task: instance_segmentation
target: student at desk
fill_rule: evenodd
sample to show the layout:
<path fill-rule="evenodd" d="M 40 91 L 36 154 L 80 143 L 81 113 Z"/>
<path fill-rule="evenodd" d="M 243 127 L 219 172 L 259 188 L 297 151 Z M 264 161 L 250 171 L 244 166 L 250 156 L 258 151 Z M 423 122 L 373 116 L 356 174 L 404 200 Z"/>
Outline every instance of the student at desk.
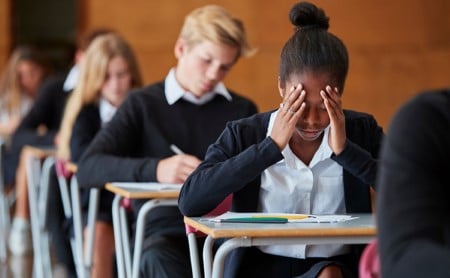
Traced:
<path fill-rule="evenodd" d="M 132 48 L 121 36 L 115 33 L 110 33 L 98 37 L 92 42 L 87 50 L 80 68 L 80 76 L 74 91 L 68 100 L 61 126 L 59 133 L 59 143 L 57 147 L 57 158 L 76 162 L 100 129 L 108 123 L 114 115 L 116 111 L 131 91 L 141 86 L 142 82 L 140 71 Z M 91 277 L 113 277 L 114 238 L 112 224 L 112 201 L 114 196 L 110 191 L 100 190 L 100 201 L 95 226 L 95 235 L 93 252 L 93 266 L 91 270 Z M 82 197 L 82 207 L 86 216 L 89 204 L 89 191 L 85 190 Z"/>
<path fill-rule="evenodd" d="M 290 20 L 295 26 L 294 33 L 284 46 L 281 55 L 278 86 L 282 101 L 279 109 L 229 123 L 217 141 L 209 147 L 204 160 L 183 185 L 179 199 L 179 207 L 183 214 L 189 216 L 201 216 L 212 210 L 229 194 L 233 193 L 232 210 L 238 212 L 259 212 L 333 214 L 371 212 L 370 188 L 375 182 L 377 164 L 376 160 L 383 135 L 382 129 L 371 115 L 342 109 L 341 98 L 348 69 L 348 54 L 345 46 L 340 39 L 328 32 L 328 19 L 322 10 L 307 2 L 301 2 L 294 5 L 289 14 Z M 231 253 L 226 267 L 225 277 L 293 277 L 297 275 L 306 275 L 300 277 L 356 277 L 361 246 L 330 245 L 314 246 L 295 245 L 242 248 Z"/>
<path fill-rule="evenodd" d="M 392 119 L 381 153 L 379 176 L 377 180 L 379 196 L 377 200 L 377 219 L 379 235 L 378 243 L 380 256 L 382 277 L 449 277 L 450 273 L 450 186 L 449 178 L 450 168 L 450 89 L 444 89 L 420 93 L 403 105 Z"/>
<path fill-rule="evenodd" d="M 178 60 L 177 66 L 170 70 L 165 80 L 155 83 L 135 92 L 128 97 L 109 124 L 100 131 L 79 161 L 77 176 L 80 185 L 102 187 L 108 182 L 144 182 L 183 183 L 186 178 L 200 163 L 208 146 L 217 138 L 227 121 L 249 116 L 257 112 L 255 103 L 225 88 L 222 81 L 241 56 L 248 56 L 251 52 L 242 23 L 221 7 L 214 5 L 208 5 L 194 10 L 187 16 L 174 48 L 175 55 Z M 190 275 L 189 249 L 182 216 L 177 207 L 158 207 L 148 213 L 139 277 L 185 277 Z M 133 204 L 136 214 L 146 200 L 134 200 Z M 169 147 L 173 144 L 177 146 L 186 154 L 175 154 Z"/>
<path fill-rule="evenodd" d="M 16 200 L 14 214 L 8 243 L 10 251 L 15 255 L 20 256 L 28 253 L 32 251 L 30 219 L 26 171 L 26 162 L 31 153 L 22 150 L 25 145 L 52 148 L 57 138 L 57 132 L 59 128 L 67 98 L 75 86 L 78 75 L 78 69 L 77 65 L 81 62 L 84 52 L 92 40 L 96 37 L 110 31 L 103 29 L 98 29 L 84 34 L 79 40 L 75 57 L 75 63 L 67 76 L 56 76 L 48 80 L 40 87 L 37 98 L 31 109 L 26 115 L 13 135 L 11 142 L 10 171 L 15 174 L 10 175 L 16 187 Z M 70 245 L 62 238 L 63 232 L 57 232 L 52 240 L 55 246 L 58 262 L 62 263 L 69 266 L 69 268 L 73 268 L 73 263 L 72 254 L 68 254 L 68 249 L 70 252 Z M 51 215 L 47 219 L 54 219 L 63 216 L 62 209 L 48 210 Z M 50 201 L 54 207 L 61 205 L 61 202 L 56 202 Z M 61 228 L 61 222 L 57 221 L 56 229 Z M 52 220 L 49 225 L 52 230 Z M 53 194 L 49 194 L 49 198 L 52 198 Z M 53 180 L 56 182 L 56 175 Z"/>

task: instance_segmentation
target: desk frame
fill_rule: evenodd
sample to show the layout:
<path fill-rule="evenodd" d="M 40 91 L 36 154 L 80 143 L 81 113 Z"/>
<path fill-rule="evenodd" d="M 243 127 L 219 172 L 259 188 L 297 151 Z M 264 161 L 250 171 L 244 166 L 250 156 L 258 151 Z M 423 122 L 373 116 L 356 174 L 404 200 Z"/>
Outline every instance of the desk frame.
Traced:
<path fill-rule="evenodd" d="M 46 225 L 46 215 L 49 185 L 49 180 L 50 170 L 53 166 L 55 162 L 53 149 L 42 148 L 30 146 L 24 146 L 23 151 L 28 151 L 30 155 L 25 162 L 27 181 L 28 197 L 30 214 L 30 218 L 32 234 L 32 241 L 34 254 L 33 259 L 33 271 L 37 278 L 46 277 L 52 277 L 50 251 L 50 244 L 49 237 Z"/>
<path fill-rule="evenodd" d="M 139 274 L 139 266 L 145 227 L 145 218 L 148 212 L 158 206 L 178 206 L 178 201 L 179 191 L 170 190 L 156 191 L 134 191 L 116 186 L 112 183 L 106 184 L 106 189 L 116 194 L 113 203 L 113 222 L 114 234 L 117 257 L 118 278 L 127 277 L 138 278 Z M 125 208 L 121 206 L 121 203 L 124 198 L 133 199 L 150 199 L 141 208 L 138 213 L 136 228 L 136 234 L 134 247 L 133 260 L 131 259 L 127 220 Z"/>
<path fill-rule="evenodd" d="M 276 224 L 255 224 L 215 223 L 208 221 L 201 220 L 202 218 L 184 218 L 185 223 L 208 235 L 204 244 L 203 255 L 205 278 L 214 277 L 222 277 L 224 261 L 227 255 L 236 248 L 241 247 L 259 246 L 285 244 L 365 244 L 370 242 L 376 236 L 376 231 L 372 214 L 363 214 L 357 215 L 359 219 L 336 223 L 300 223 Z M 212 247 L 215 239 L 230 238 L 221 245 L 214 256 L 212 252 Z"/>

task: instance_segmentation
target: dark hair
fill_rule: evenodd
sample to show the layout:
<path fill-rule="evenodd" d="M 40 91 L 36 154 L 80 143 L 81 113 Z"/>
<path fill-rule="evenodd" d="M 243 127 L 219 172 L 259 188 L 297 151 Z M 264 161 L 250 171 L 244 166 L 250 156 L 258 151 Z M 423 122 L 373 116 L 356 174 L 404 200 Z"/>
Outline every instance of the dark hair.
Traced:
<path fill-rule="evenodd" d="M 346 47 L 340 39 L 327 31 L 329 27 L 329 19 L 323 10 L 308 2 L 299 2 L 293 6 L 289 14 L 290 21 L 295 27 L 295 32 L 283 47 L 280 58 L 280 66 L 279 70 L 280 80 L 280 85 L 283 86 L 291 74 L 307 71 L 328 73 L 332 79 L 337 82 L 339 89 L 342 93 L 349 66 L 348 53 Z"/>

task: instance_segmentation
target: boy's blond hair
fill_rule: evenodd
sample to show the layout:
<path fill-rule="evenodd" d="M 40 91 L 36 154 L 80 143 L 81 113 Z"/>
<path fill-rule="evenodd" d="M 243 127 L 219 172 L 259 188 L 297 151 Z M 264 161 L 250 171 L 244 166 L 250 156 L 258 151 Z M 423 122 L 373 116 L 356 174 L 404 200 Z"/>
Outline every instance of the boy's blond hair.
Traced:
<path fill-rule="evenodd" d="M 217 44 L 221 43 L 238 48 L 238 58 L 242 56 L 247 57 L 253 55 L 255 51 L 249 44 L 243 23 L 238 19 L 234 17 L 226 10 L 222 7 L 217 5 L 208 5 L 196 9 L 189 13 L 186 17 L 179 37 L 184 39 L 189 47 L 193 46 L 201 42 L 206 40 Z"/>

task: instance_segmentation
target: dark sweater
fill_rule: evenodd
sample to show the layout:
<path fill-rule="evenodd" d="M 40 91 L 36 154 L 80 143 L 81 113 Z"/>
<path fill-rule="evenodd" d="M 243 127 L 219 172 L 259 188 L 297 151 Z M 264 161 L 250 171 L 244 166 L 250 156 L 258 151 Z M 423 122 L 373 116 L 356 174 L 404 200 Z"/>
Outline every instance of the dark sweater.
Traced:
<path fill-rule="evenodd" d="M 107 126 L 101 129 L 80 160 L 77 176 L 81 187 L 93 186 L 102 188 L 106 182 L 117 181 L 156 182 L 156 168 L 159 161 L 173 155 L 169 145 L 174 144 L 186 153 L 194 155 L 202 160 L 208 146 L 215 141 L 227 122 L 254 114 L 257 110 L 255 104 L 249 100 L 232 92 L 232 102 L 219 95 L 205 105 L 195 105 L 182 99 L 171 105 L 167 103 L 164 92 L 164 82 L 160 82 L 130 94 Z M 152 225 L 146 225 L 154 231 L 184 235 L 184 227 L 181 214 L 176 207 L 161 207 L 153 210 L 149 215 Z M 136 209 L 140 208 L 143 202 L 136 202 Z"/>
<path fill-rule="evenodd" d="M 450 166 L 450 89 L 439 91 L 429 92 L 418 95 L 401 107 L 392 120 L 382 152 L 378 181 L 379 193 L 377 200 L 378 213 L 377 217 L 382 277 L 450 277 L 450 184 L 449 180 Z"/>
<path fill-rule="evenodd" d="M 83 107 L 78 115 L 73 127 L 70 143 L 71 161 L 77 163 L 79 159 L 100 129 L 102 128 L 102 125 L 100 116 L 99 105 L 95 103 Z M 101 189 L 100 193 L 97 216 L 97 220 L 106 221 L 104 222 L 112 223 L 112 205 L 114 194 L 106 189 Z M 81 205 L 84 213 L 87 215 L 89 206 L 90 196 L 89 190 L 83 188 L 81 191 Z"/>

